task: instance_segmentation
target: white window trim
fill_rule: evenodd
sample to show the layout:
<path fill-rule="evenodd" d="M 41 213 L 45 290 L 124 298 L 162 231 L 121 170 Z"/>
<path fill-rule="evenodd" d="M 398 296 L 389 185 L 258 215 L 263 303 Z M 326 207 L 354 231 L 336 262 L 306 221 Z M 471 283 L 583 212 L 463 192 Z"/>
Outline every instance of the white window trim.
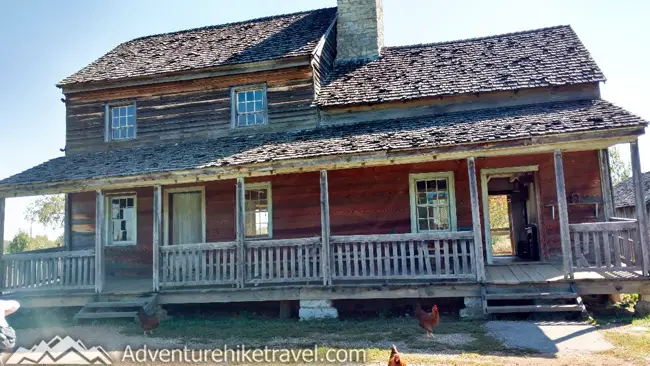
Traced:
<path fill-rule="evenodd" d="M 267 189 L 268 213 L 269 220 L 268 225 L 268 235 L 255 236 L 251 237 L 246 236 L 245 231 L 244 234 L 246 240 L 257 240 L 272 239 L 273 235 L 273 212 L 272 189 L 272 185 L 270 181 L 265 182 L 253 183 L 248 184 L 244 184 L 244 191 L 251 189 L 258 189 L 263 188 Z M 246 200 L 244 196 L 244 207 Z"/>
<path fill-rule="evenodd" d="M 411 233 L 426 232 L 449 231 L 457 231 L 456 201 L 455 196 L 454 171 L 444 171 L 446 172 L 425 173 L 409 174 L 409 186 L 411 222 Z M 416 182 L 421 180 L 434 179 L 438 179 L 441 178 L 447 178 L 448 182 L 448 186 L 450 222 L 450 230 L 434 230 L 420 231 L 418 230 L 416 197 Z"/>
<path fill-rule="evenodd" d="M 135 140 L 137 138 L 138 130 L 137 105 L 136 101 L 130 100 L 123 101 L 116 101 L 105 104 L 105 122 L 104 141 L 107 142 L 116 142 L 116 143 Z M 124 106 L 129 105 L 134 105 L 134 117 L 135 119 L 134 134 L 133 138 L 121 139 L 114 140 L 112 137 L 111 112 L 111 108 L 115 107 Z"/>
<path fill-rule="evenodd" d="M 267 84 L 252 84 L 250 85 L 245 85 L 232 87 L 230 95 L 231 103 L 231 129 L 245 129 L 254 128 L 267 125 L 269 124 L 268 114 L 267 89 Z M 257 90 L 262 88 L 263 94 L 263 109 L 264 123 L 255 125 L 245 126 L 237 126 L 237 108 L 236 93 L 241 91 L 252 90 Z"/>
<path fill-rule="evenodd" d="M 201 204 L 202 226 L 202 243 L 206 243 L 206 209 L 205 186 L 196 186 L 194 187 L 184 187 L 164 189 L 163 192 L 163 206 L 164 228 L 164 234 L 163 245 L 166 246 L 170 245 L 169 240 L 169 201 L 169 195 L 173 193 L 184 193 L 201 192 Z"/>
<path fill-rule="evenodd" d="M 123 193 L 108 195 L 105 196 L 105 234 L 105 240 L 106 246 L 120 247 L 123 246 L 137 246 L 137 237 L 138 227 L 137 223 L 138 211 L 138 202 L 137 195 L 134 191 L 133 193 Z M 133 240 L 127 242 L 125 241 L 113 242 L 111 229 L 112 213 L 112 208 L 111 199 L 121 199 L 123 198 L 133 198 L 134 202 L 133 211 L 134 209 L 133 231 Z"/>

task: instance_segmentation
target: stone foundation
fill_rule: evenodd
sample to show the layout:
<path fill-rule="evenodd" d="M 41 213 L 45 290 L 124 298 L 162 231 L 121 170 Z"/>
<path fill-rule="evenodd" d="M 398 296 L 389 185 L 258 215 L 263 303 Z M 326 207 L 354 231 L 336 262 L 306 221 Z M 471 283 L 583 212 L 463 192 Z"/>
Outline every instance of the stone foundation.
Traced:
<path fill-rule="evenodd" d="M 332 306 L 332 300 L 300 300 L 300 304 L 299 315 L 300 320 L 311 320 L 334 319 L 338 319 L 338 313 L 337 309 Z"/>
<path fill-rule="evenodd" d="M 482 300 L 481 297 L 465 297 L 464 300 L 465 308 L 461 309 L 459 313 L 461 320 L 472 320 L 483 319 L 485 316 L 483 312 Z"/>
<path fill-rule="evenodd" d="M 650 315 L 650 294 L 641 294 L 639 300 L 635 306 L 635 314 L 639 316 L 645 316 Z"/>

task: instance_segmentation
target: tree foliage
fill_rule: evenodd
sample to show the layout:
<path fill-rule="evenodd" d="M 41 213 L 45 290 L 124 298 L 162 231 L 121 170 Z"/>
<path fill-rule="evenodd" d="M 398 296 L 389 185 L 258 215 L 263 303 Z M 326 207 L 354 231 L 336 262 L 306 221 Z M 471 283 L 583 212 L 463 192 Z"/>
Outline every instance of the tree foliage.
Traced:
<path fill-rule="evenodd" d="M 15 236 L 9 244 L 7 248 L 7 253 L 19 253 L 25 251 L 28 246 L 30 242 L 30 238 L 28 234 L 24 231 L 20 230 Z"/>
<path fill-rule="evenodd" d="M 616 185 L 630 178 L 631 176 L 631 164 L 627 162 L 622 158 L 617 146 L 609 147 L 609 160 L 611 176 L 612 184 Z"/>
<path fill-rule="evenodd" d="M 509 228 L 509 222 L 508 203 L 506 195 L 494 195 L 489 197 L 490 228 Z"/>
<path fill-rule="evenodd" d="M 32 238 L 24 230 L 20 230 L 10 242 L 5 241 L 5 252 L 13 254 L 28 251 L 46 249 L 63 246 L 63 240 L 61 236 L 55 240 L 51 240 L 45 235 L 38 235 Z"/>
<path fill-rule="evenodd" d="M 32 222 L 37 222 L 46 227 L 53 228 L 62 228 L 64 224 L 65 208 L 65 196 L 61 195 L 53 195 L 51 196 L 42 196 L 37 199 L 28 206 L 25 212 L 25 220 Z"/>

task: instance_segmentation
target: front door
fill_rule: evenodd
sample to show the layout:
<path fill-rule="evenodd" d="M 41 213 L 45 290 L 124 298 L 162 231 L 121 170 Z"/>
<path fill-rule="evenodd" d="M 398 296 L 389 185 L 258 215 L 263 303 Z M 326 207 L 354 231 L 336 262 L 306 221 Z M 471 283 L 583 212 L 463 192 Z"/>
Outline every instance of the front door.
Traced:
<path fill-rule="evenodd" d="M 203 197 L 202 192 L 196 191 L 194 192 L 179 192 L 171 193 L 169 197 L 169 204 L 171 208 L 171 215 L 170 219 L 171 223 L 170 244 L 192 244 L 204 242 L 202 206 L 203 208 Z"/>

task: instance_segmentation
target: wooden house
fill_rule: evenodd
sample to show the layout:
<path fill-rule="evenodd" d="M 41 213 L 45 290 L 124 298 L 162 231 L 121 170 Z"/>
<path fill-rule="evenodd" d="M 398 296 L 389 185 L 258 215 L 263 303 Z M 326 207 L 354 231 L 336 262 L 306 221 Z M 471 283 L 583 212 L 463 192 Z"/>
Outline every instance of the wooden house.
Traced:
<path fill-rule="evenodd" d="M 628 218 L 636 218 L 636 202 L 633 178 L 629 178 L 613 187 L 615 210 L 615 214 L 617 217 Z M 643 201 L 646 209 L 646 215 L 650 214 L 650 172 L 646 172 L 641 174 L 641 179 L 644 195 Z"/>
<path fill-rule="evenodd" d="M 0 282 L 3 294 L 21 298 L 26 306 L 85 306 L 89 309 L 106 307 L 108 295 L 146 296 L 160 304 L 300 300 L 301 315 L 334 314 L 337 299 L 465 297 L 464 316 L 516 311 L 582 311 L 579 294 L 631 292 L 650 293 L 647 220 L 615 218 L 606 148 L 618 143 L 631 143 L 635 199 L 641 201 L 638 139 L 647 122 L 600 97 L 599 84 L 605 77 L 569 25 L 456 41 L 384 48 L 381 0 L 339 0 L 336 7 L 144 37 L 125 42 L 58 84 L 64 94 L 67 114 L 65 155 L 0 181 L 0 198 L 66 193 L 65 251 L 3 255 Z M 493 195 L 507 195 L 510 208 L 510 234 L 514 250 L 505 259 L 493 256 L 488 198 Z M 495 306 L 493 300 L 530 299 L 528 306 Z"/>

